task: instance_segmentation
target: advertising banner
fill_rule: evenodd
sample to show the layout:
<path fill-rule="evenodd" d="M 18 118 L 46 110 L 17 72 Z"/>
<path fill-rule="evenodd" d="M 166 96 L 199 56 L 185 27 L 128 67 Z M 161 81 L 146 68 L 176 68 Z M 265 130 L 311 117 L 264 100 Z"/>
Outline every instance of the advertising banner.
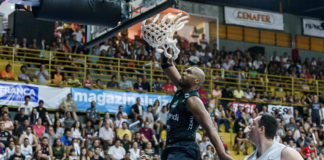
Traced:
<path fill-rule="evenodd" d="M 324 37 L 324 29 L 322 24 L 324 24 L 324 21 L 309 19 L 303 19 L 303 27 L 304 35 L 314 36 L 319 37 Z"/>
<path fill-rule="evenodd" d="M 235 112 L 236 112 L 239 107 L 248 108 L 248 113 L 252 113 L 256 107 L 256 104 L 252 103 L 248 103 L 234 102 L 229 102 L 228 106 L 229 105 L 233 105 L 233 108 Z"/>
<path fill-rule="evenodd" d="M 291 110 L 291 113 L 293 113 L 293 108 L 292 106 L 288 106 L 274 105 L 270 105 L 269 103 L 268 108 L 268 113 L 272 113 L 273 112 L 277 109 L 279 109 L 279 113 L 282 115 L 283 115 L 287 114 L 288 110 Z"/>
<path fill-rule="evenodd" d="M 1 82 L 0 83 L 0 105 L 19 106 L 23 103 L 24 103 L 24 99 L 27 94 L 31 97 L 30 102 L 34 107 L 38 106 L 39 99 L 40 100 L 44 100 L 44 104 L 45 108 L 49 108 L 56 109 L 60 106 L 59 105 L 71 90 L 69 87 L 61 88 L 51 87 L 43 85 L 37 85 L 21 83 Z"/>
<path fill-rule="evenodd" d="M 76 102 L 77 110 L 86 111 L 90 106 L 91 101 L 96 101 L 96 109 L 100 112 L 105 112 L 116 113 L 118 110 L 119 105 L 123 105 L 125 110 L 127 111 L 132 105 L 136 103 L 136 98 L 139 97 L 141 98 L 141 105 L 143 105 L 145 109 L 146 109 L 148 105 L 153 105 L 154 102 L 157 98 L 160 102 L 160 106 L 166 105 L 171 102 L 171 101 L 173 97 L 169 95 L 152 94 L 146 93 L 137 93 L 133 92 L 115 91 L 107 90 L 91 89 L 91 90 L 83 88 L 72 88 L 72 93 L 74 101 Z"/>
<path fill-rule="evenodd" d="M 284 30 L 283 15 L 278 13 L 269 12 L 253 10 L 238 8 L 228 7 L 224 7 L 225 9 L 225 20 L 226 24 L 233 24 L 246 26 L 258 28 L 272 29 L 279 30 Z"/>

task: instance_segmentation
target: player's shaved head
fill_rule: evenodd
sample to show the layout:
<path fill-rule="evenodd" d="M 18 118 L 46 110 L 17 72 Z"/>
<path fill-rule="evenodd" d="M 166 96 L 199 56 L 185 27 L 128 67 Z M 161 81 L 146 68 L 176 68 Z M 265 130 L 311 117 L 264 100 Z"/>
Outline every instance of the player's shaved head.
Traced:
<path fill-rule="evenodd" d="M 196 74 L 196 77 L 199 81 L 199 85 L 202 86 L 205 80 L 205 73 L 200 68 L 196 67 L 191 67 L 194 74 L 195 76 Z"/>

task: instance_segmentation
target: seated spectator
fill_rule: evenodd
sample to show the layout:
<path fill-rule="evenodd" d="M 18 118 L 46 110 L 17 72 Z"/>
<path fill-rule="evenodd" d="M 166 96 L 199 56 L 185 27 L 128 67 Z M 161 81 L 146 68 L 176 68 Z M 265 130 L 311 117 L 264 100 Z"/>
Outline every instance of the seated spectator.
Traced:
<path fill-rule="evenodd" d="M 44 137 L 43 137 L 41 141 L 41 145 L 40 143 L 36 148 L 36 152 L 39 151 L 43 152 L 42 153 L 41 158 L 46 159 L 48 159 L 53 156 L 52 152 L 52 148 L 49 144 L 48 142 L 48 138 Z"/>
<path fill-rule="evenodd" d="M 292 117 L 290 117 L 290 119 L 289 123 L 285 124 L 284 126 L 285 130 L 289 130 L 293 132 L 295 131 L 297 127 L 295 121 L 296 120 Z"/>
<path fill-rule="evenodd" d="M 9 160 L 24 159 L 25 159 L 25 156 L 21 153 L 21 149 L 20 145 L 15 145 L 15 150 L 13 155 L 11 156 L 10 156 Z"/>
<path fill-rule="evenodd" d="M 68 146 L 72 145 L 72 141 L 74 138 L 73 136 L 72 138 L 71 131 L 72 130 L 67 129 L 66 131 L 65 129 L 65 134 L 60 137 L 60 141 L 65 145 L 63 146 Z"/>
<path fill-rule="evenodd" d="M 244 92 L 244 97 L 249 101 L 253 99 L 254 99 L 254 97 L 253 93 L 250 88 L 249 89 L 248 87 L 246 92 Z"/>
<path fill-rule="evenodd" d="M 33 77 L 27 73 L 27 67 L 25 66 L 21 66 L 20 71 L 21 69 L 21 72 L 18 76 L 18 80 L 20 81 L 24 81 L 22 82 L 28 83 L 33 82 Z"/>
<path fill-rule="evenodd" d="M 241 86 L 239 85 L 233 92 L 234 98 L 238 99 L 239 100 L 243 98 L 244 98 L 244 93 L 242 89 L 241 91 Z"/>
<path fill-rule="evenodd" d="M 219 127 L 222 122 L 225 126 L 226 132 L 229 132 L 229 124 L 227 119 L 225 118 L 227 117 L 224 110 L 222 105 L 220 104 L 219 104 L 217 109 L 215 111 L 215 119 L 217 123 L 218 129 L 219 131 Z"/>
<path fill-rule="evenodd" d="M 200 150 L 202 152 L 206 152 L 207 151 L 207 147 L 208 145 L 212 145 L 212 144 L 209 139 L 208 136 L 204 136 L 202 140 L 199 144 Z"/>
<path fill-rule="evenodd" d="M 10 64 L 7 64 L 4 70 L 1 71 L 1 79 L 6 80 L 15 80 L 15 78 L 12 72 L 12 68 Z"/>
<path fill-rule="evenodd" d="M 125 122 L 127 122 L 127 119 L 124 119 L 121 112 L 118 112 L 117 115 L 117 117 L 114 122 L 114 126 L 117 128 L 115 129 L 122 128 L 122 124 Z"/>
<path fill-rule="evenodd" d="M 163 90 L 165 93 L 173 95 L 175 93 L 176 89 L 175 85 L 172 84 L 171 80 L 167 79 L 167 84 L 166 82 L 163 86 Z"/>
<path fill-rule="evenodd" d="M 125 149 L 121 146 L 121 144 L 120 140 L 116 140 L 114 144 L 114 145 L 109 148 L 108 153 L 110 159 L 119 159 L 117 160 L 124 158 L 124 156 L 126 153 Z"/>
<path fill-rule="evenodd" d="M 120 90 L 121 89 L 128 91 L 128 92 L 131 91 L 133 86 L 130 80 L 127 80 L 127 76 L 126 75 L 122 75 L 122 79 L 119 83 Z"/>
<path fill-rule="evenodd" d="M 38 137 L 40 138 L 38 139 L 41 139 L 45 133 L 45 126 L 42 125 L 42 120 L 43 119 L 39 118 L 38 117 L 37 124 L 33 125 L 33 133 Z"/>
<path fill-rule="evenodd" d="M 76 110 L 76 106 L 75 102 L 72 98 L 72 94 L 70 92 L 68 95 L 67 93 L 67 98 L 64 100 L 63 101 L 60 105 L 60 107 L 59 107 L 61 111 L 65 112 L 67 111 L 72 112 Z"/>
<path fill-rule="evenodd" d="M 137 77 L 137 81 L 134 85 L 133 88 L 138 92 L 145 92 L 144 88 L 143 83 L 142 77 Z"/>
<path fill-rule="evenodd" d="M 72 86 L 77 87 L 81 86 L 81 84 L 78 78 L 77 79 L 77 74 L 76 73 L 72 73 L 72 74 L 71 78 L 68 79 L 67 84 Z"/>
<path fill-rule="evenodd" d="M 235 133 L 238 133 L 240 129 L 244 129 L 242 130 L 246 129 L 244 128 L 247 127 L 248 124 L 246 120 L 245 119 L 246 115 L 245 117 L 245 112 L 242 112 L 241 116 L 234 122 L 234 129 Z"/>
<path fill-rule="evenodd" d="M 112 88 L 116 89 L 120 87 L 119 86 L 118 82 L 116 82 L 116 75 L 114 75 L 111 77 L 111 81 L 107 83 L 107 88 Z"/>
<path fill-rule="evenodd" d="M 147 140 L 155 144 L 156 145 L 158 144 L 157 140 L 155 136 L 155 134 L 153 130 L 154 129 L 149 128 L 149 124 L 150 123 L 146 122 L 145 121 L 144 126 L 143 128 L 140 128 L 139 132 L 142 136 L 143 134 Z"/>
<path fill-rule="evenodd" d="M 2 117 L 2 121 L 1 119 L 0 123 L 3 123 L 4 125 L 4 130 L 9 131 L 12 135 L 12 132 L 14 128 L 14 126 L 12 122 L 10 117 L 9 117 L 8 113 L 4 113 Z"/>
<path fill-rule="evenodd" d="M 132 143 L 132 148 L 129 149 L 130 155 L 130 159 L 136 159 L 140 158 L 140 149 L 138 148 L 138 144 L 136 141 Z"/>
<path fill-rule="evenodd" d="M 97 160 L 103 160 L 105 159 L 101 156 L 100 152 L 101 154 L 101 150 L 100 147 L 95 147 L 94 150 L 94 154 L 92 158 L 92 159 Z M 116 151 L 117 152 L 119 150 L 114 150 L 115 153 L 113 155 L 117 155 Z M 119 158 L 117 159 L 122 159 L 117 156 L 115 156 Z M 111 159 L 116 159 L 114 157 Z"/>
<path fill-rule="evenodd" d="M 66 159 L 66 155 L 65 148 L 61 142 L 59 138 L 55 139 L 55 140 L 54 144 L 52 148 L 53 156 L 56 159 L 62 159 L 62 160 Z"/>
<path fill-rule="evenodd" d="M 104 89 L 104 85 L 103 87 L 102 83 L 100 79 L 97 79 L 95 85 L 93 87 L 97 89 Z"/>
<path fill-rule="evenodd" d="M 293 132 L 290 130 L 289 130 L 286 135 L 286 136 L 282 138 L 282 140 L 283 144 L 288 145 L 291 140 L 294 142 L 296 141 L 293 139 Z"/>
<path fill-rule="evenodd" d="M 287 113 L 283 115 L 285 125 L 286 124 L 288 124 L 289 123 L 291 118 L 295 119 L 294 118 L 294 116 L 291 109 L 288 109 Z"/>
<path fill-rule="evenodd" d="M 151 87 L 149 82 L 147 81 L 147 77 L 145 74 L 143 77 L 143 90 L 146 90 L 144 91 L 150 92 L 151 91 Z"/>
<path fill-rule="evenodd" d="M 222 90 L 222 97 L 225 98 L 233 98 L 233 95 L 232 90 L 231 92 L 229 86 L 225 86 L 225 89 Z"/>
<path fill-rule="evenodd" d="M 239 152 L 242 145 L 246 146 L 245 147 L 244 155 L 248 155 L 247 151 L 248 149 L 248 140 L 246 136 L 247 135 L 243 133 L 243 128 L 240 128 L 235 138 L 235 143 L 237 155 L 241 154 Z"/>
<path fill-rule="evenodd" d="M 205 159 L 210 160 L 216 159 L 214 157 L 216 156 L 214 152 L 215 152 L 213 146 L 212 145 L 208 145 L 206 151 L 202 153 L 202 156 L 203 160 L 204 160 L 204 158 L 205 156 Z"/>
<path fill-rule="evenodd" d="M 28 138 L 25 138 L 23 144 L 20 144 L 21 150 L 22 155 L 24 155 L 26 159 L 31 159 L 33 154 L 33 151 L 32 146 L 31 146 Z"/>
<path fill-rule="evenodd" d="M 155 152 L 153 148 L 152 147 L 152 143 L 150 142 L 148 142 L 145 146 L 144 150 L 146 155 L 149 155 L 147 156 L 152 157 L 153 156 Z"/>
<path fill-rule="evenodd" d="M 204 105 L 206 105 L 208 100 L 206 99 L 208 98 L 207 93 L 203 88 L 199 88 L 198 90 L 199 96 L 200 94 L 200 99 L 201 99 Z"/>
<path fill-rule="evenodd" d="M 113 131 L 115 127 L 113 122 L 111 118 L 110 117 L 109 111 L 108 113 L 107 111 L 104 115 L 103 119 L 101 119 L 98 125 L 98 128 L 102 128 L 100 127 L 105 126 L 106 123 L 108 123 L 110 128 L 112 128 Z M 117 113 L 118 113 L 117 111 L 116 115 L 117 117 Z"/>
<path fill-rule="evenodd" d="M 309 146 L 310 142 L 310 138 L 307 137 L 304 131 L 301 131 L 300 133 L 300 137 L 298 138 L 296 143 L 297 145 L 297 147 L 302 148 Z"/>
<path fill-rule="evenodd" d="M 49 83 L 47 82 L 49 79 L 49 74 L 47 70 L 45 70 L 45 64 L 41 64 L 40 69 L 41 70 L 36 71 L 35 74 L 35 78 L 37 79 L 37 83 Z"/>
<path fill-rule="evenodd" d="M 151 129 L 153 127 L 154 119 L 153 110 L 153 106 L 151 105 L 148 106 L 146 111 L 144 111 L 142 119 L 146 122 L 150 122 L 148 123 L 153 124 L 151 125 L 150 126 Z"/>
<path fill-rule="evenodd" d="M 14 120 L 18 122 L 18 124 L 19 122 L 21 126 L 27 118 L 28 120 L 28 116 L 26 115 L 25 114 L 25 108 L 21 108 L 19 111 L 19 114 L 16 114 Z"/>
<path fill-rule="evenodd" d="M 128 119 L 128 115 L 125 111 L 124 113 L 124 108 L 121 104 L 118 108 L 118 112 L 115 113 L 115 118 L 117 118 L 118 113 L 121 112 L 122 114 L 122 118 L 127 119 Z"/>
<path fill-rule="evenodd" d="M 93 88 L 93 84 L 91 76 L 88 72 L 86 76 L 86 77 L 83 81 L 83 87 L 90 89 Z"/>
<path fill-rule="evenodd" d="M 30 102 L 30 98 L 32 98 L 28 95 L 26 95 L 24 99 L 25 99 L 25 102 L 20 105 L 18 109 L 19 111 L 21 108 L 25 108 L 25 115 L 29 116 L 31 114 L 33 106 Z"/>
<path fill-rule="evenodd" d="M 39 106 L 35 107 L 35 108 L 39 114 L 39 116 L 42 120 L 44 122 L 48 121 L 48 114 L 46 108 L 44 108 L 44 101 L 43 100 L 39 100 Z"/>
<path fill-rule="evenodd" d="M 56 73 L 52 74 L 52 83 L 59 87 L 63 87 L 63 86 L 65 82 L 65 78 L 63 74 L 62 72 L 61 74 L 61 69 L 60 67 L 56 67 Z"/>
<path fill-rule="evenodd" d="M 0 142 L 6 146 L 10 145 L 9 144 L 9 140 L 11 137 L 11 133 L 9 131 L 5 130 L 5 126 L 3 122 L 0 122 Z"/>
<path fill-rule="evenodd" d="M 113 144 L 114 135 L 114 131 L 110 128 L 110 124 L 109 123 L 105 123 L 105 125 L 104 126 L 100 128 L 99 133 L 99 137 L 101 140 L 103 145 L 103 149 L 106 150 L 109 148 L 107 147 Z"/>
<path fill-rule="evenodd" d="M 153 93 L 154 92 L 161 92 L 163 90 L 163 86 L 161 82 L 160 81 L 161 78 L 160 77 L 156 77 L 156 80 L 152 86 Z"/>
<path fill-rule="evenodd" d="M 94 101 L 92 101 L 91 104 L 91 108 L 88 108 L 86 112 L 86 117 L 87 121 L 90 121 L 94 124 L 98 123 L 100 120 L 100 116 L 98 110 L 94 107 L 96 106 L 96 102 Z"/>
<path fill-rule="evenodd" d="M 122 128 L 118 128 L 116 133 L 117 137 L 117 138 L 122 139 L 123 139 L 124 135 L 127 134 L 131 140 L 132 138 L 132 132 L 128 129 L 128 125 L 127 122 L 123 122 L 122 124 Z"/>
<path fill-rule="evenodd" d="M 77 120 L 77 116 L 75 112 L 69 112 L 69 111 L 65 113 L 64 122 L 63 120 L 64 128 L 71 128 Z"/>
<path fill-rule="evenodd" d="M 316 151 L 314 140 L 311 140 L 309 146 L 303 147 L 300 151 L 302 154 L 303 152 L 303 157 L 306 159 L 310 158 L 312 153 L 316 153 L 314 154 L 318 153 Z"/>
<path fill-rule="evenodd" d="M 29 144 L 33 146 L 31 147 L 35 147 L 38 146 L 38 139 L 32 132 L 32 128 L 31 126 L 27 126 L 26 128 L 26 132 L 24 132 L 24 133 L 20 135 L 19 140 L 19 144 L 22 144 L 25 138 L 28 138 L 29 140 Z"/>

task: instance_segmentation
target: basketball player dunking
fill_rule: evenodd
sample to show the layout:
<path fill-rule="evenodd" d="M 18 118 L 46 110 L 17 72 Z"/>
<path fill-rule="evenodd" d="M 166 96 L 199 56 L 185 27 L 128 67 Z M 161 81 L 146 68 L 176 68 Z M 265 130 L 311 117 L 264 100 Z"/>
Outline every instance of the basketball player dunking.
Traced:
<path fill-rule="evenodd" d="M 282 144 L 273 141 L 273 139 L 276 133 L 278 124 L 277 123 L 276 119 L 270 115 L 265 115 L 261 116 L 257 117 L 253 120 L 253 124 L 249 127 L 249 140 L 251 140 L 256 146 L 256 150 L 252 154 L 245 158 L 245 160 L 303 160 L 302 156 L 295 150 Z"/>
<path fill-rule="evenodd" d="M 199 97 L 198 90 L 205 80 L 205 75 L 203 71 L 196 67 L 191 67 L 185 70 L 181 76 L 177 69 L 173 64 L 173 59 L 166 59 L 162 53 L 162 61 L 161 65 L 164 72 L 173 83 L 177 86 L 178 90 L 175 94 L 171 102 L 171 107 L 168 115 L 167 126 L 167 139 L 166 141 L 167 145 L 161 156 L 163 160 L 201 160 L 199 147 L 195 142 L 195 135 L 199 124 L 206 130 L 209 137 L 216 150 L 219 157 L 223 160 L 233 160 L 225 151 L 223 145 L 215 127 L 212 122 L 210 116 Z"/>

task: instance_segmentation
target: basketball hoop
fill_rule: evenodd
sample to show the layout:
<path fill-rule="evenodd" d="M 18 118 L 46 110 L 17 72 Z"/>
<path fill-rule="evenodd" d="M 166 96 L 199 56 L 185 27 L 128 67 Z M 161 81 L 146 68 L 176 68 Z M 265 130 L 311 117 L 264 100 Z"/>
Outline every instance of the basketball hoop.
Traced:
<path fill-rule="evenodd" d="M 183 28 L 185 24 L 189 22 L 190 15 L 187 13 L 181 10 L 170 8 L 169 8 L 156 15 L 155 17 L 148 18 L 148 19 L 142 22 L 142 28 L 141 32 L 145 41 L 150 45 L 155 48 L 157 52 L 161 53 L 165 53 L 164 54 L 166 58 L 170 58 L 177 59 L 178 55 L 181 51 L 176 47 L 177 40 L 172 38 L 175 32 Z M 172 57 L 172 53 L 169 53 L 169 49 L 171 49 L 173 53 Z"/>

